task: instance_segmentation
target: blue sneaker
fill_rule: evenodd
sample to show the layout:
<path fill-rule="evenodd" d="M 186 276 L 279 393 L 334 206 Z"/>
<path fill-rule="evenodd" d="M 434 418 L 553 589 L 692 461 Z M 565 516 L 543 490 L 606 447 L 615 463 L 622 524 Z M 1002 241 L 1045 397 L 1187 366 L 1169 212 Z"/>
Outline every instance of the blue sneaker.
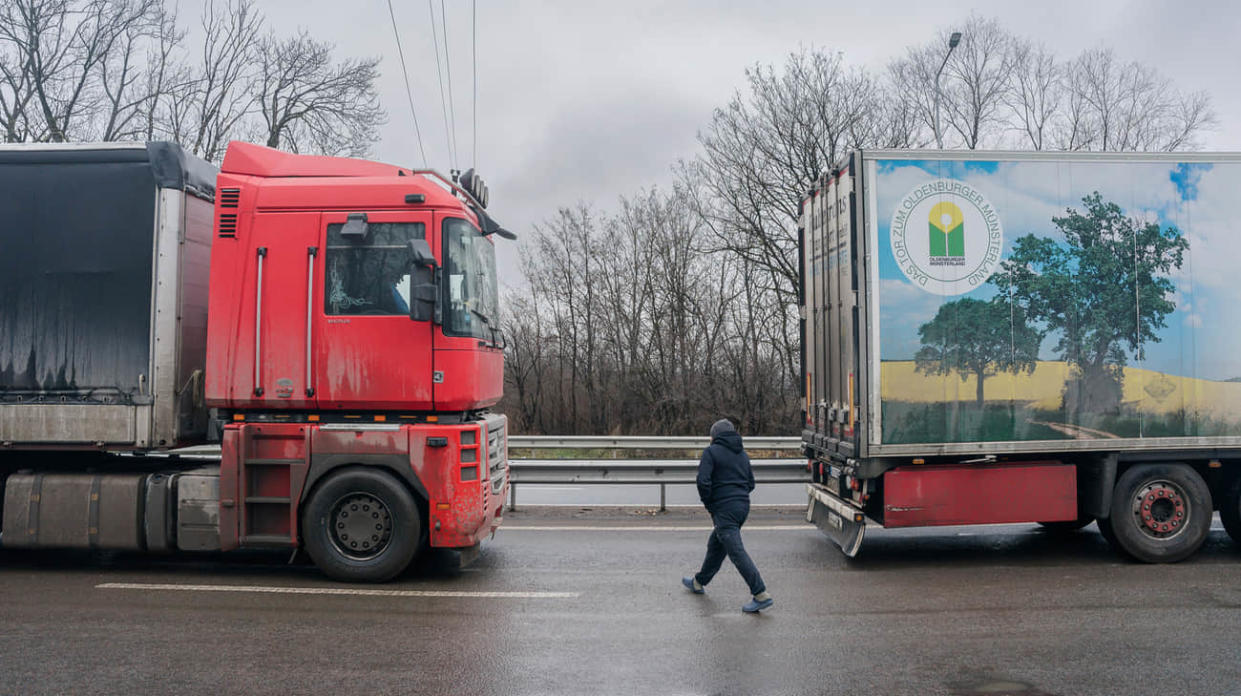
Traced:
<path fill-rule="evenodd" d="M 754 599 L 742 606 L 742 611 L 746 613 L 757 613 L 773 606 L 774 601 L 771 597 L 762 601 Z"/>
<path fill-rule="evenodd" d="M 695 587 L 695 580 L 691 577 L 682 577 L 682 584 L 692 592 L 696 594 L 705 594 L 705 587 Z"/>

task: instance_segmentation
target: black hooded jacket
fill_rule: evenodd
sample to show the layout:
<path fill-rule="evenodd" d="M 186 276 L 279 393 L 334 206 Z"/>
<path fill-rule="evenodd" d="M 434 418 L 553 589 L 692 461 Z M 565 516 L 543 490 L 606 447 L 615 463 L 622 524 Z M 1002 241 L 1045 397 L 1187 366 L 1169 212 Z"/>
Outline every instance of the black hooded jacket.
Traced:
<path fill-rule="evenodd" d="M 699 463 L 696 481 L 700 499 L 710 513 L 721 503 L 731 500 L 748 500 L 750 491 L 754 489 L 755 483 L 749 458 L 743 449 L 742 438 L 736 431 L 731 430 L 719 434 L 713 438 L 710 446 L 704 450 Z"/>

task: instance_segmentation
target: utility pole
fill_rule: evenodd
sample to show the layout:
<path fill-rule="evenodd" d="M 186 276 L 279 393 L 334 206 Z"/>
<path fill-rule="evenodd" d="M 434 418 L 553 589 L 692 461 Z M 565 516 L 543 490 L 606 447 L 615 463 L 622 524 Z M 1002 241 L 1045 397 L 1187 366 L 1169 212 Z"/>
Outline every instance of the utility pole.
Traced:
<path fill-rule="evenodd" d="M 937 71 L 935 78 L 934 113 L 934 130 L 937 148 L 943 150 L 943 145 L 939 116 L 941 96 L 940 79 L 944 68 L 952 52 L 958 45 L 962 36 L 961 32 L 953 32 L 950 37 L 948 46 L 948 50 L 941 65 Z"/>

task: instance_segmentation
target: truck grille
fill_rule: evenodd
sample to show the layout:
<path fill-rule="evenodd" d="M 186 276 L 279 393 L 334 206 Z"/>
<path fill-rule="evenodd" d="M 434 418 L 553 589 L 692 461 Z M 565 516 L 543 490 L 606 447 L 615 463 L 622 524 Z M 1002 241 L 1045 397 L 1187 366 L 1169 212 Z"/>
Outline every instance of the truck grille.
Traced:
<path fill-rule="evenodd" d="M 492 487 L 492 492 L 498 494 L 503 487 L 507 468 L 507 444 L 506 419 L 498 418 L 489 421 L 487 436 L 487 452 L 489 477 Z"/>

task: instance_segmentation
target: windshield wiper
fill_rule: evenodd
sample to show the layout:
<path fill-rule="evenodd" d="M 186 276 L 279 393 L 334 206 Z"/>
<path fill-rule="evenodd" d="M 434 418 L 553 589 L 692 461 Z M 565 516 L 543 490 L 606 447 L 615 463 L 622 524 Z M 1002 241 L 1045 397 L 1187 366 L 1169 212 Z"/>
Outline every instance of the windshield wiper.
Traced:
<path fill-rule="evenodd" d="M 468 309 L 472 314 L 478 317 L 487 327 L 491 336 L 491 342 L 490 347 L 501 348 L 500 344 L 496 337 L 499 331 L 492 323 L 490 319 L 486 315 L 471 307 Z"/>

